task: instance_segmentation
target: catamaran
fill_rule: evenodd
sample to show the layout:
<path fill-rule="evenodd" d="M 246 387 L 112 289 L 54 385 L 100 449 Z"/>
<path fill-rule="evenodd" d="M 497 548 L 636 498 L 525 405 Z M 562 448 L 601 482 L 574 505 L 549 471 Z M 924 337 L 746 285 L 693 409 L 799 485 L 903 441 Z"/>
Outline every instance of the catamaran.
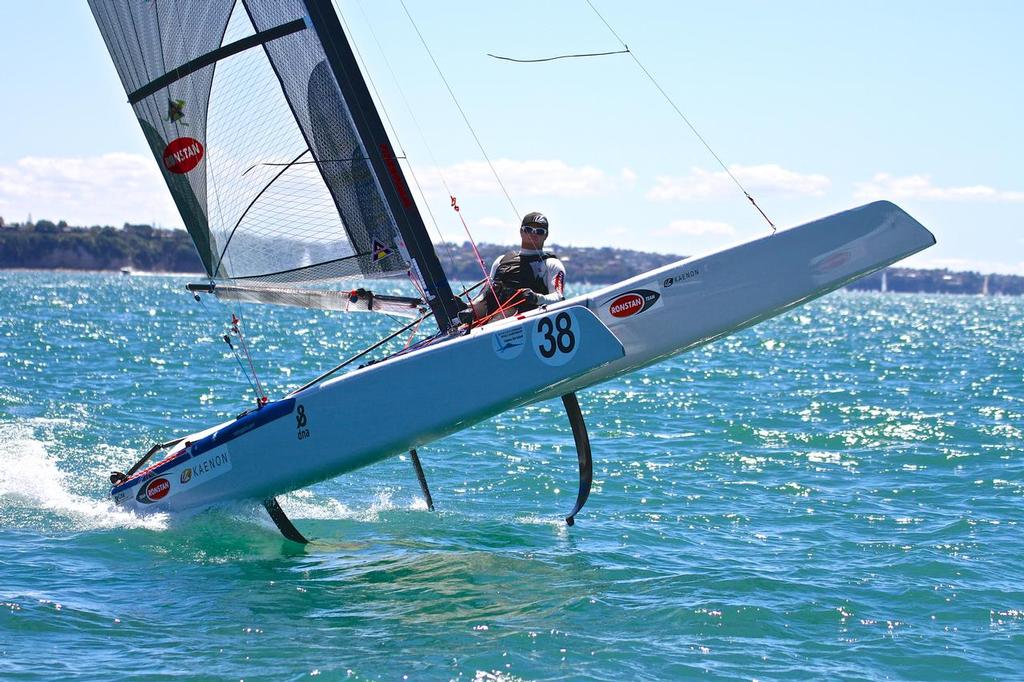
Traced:
<path fill-rule="evenodd" d="M 932 234 L 898 206 L 882 200 L 699 257 L 688 258 L 586 294 L 486 324 L 462 323 L 458 315 L 466 306 L 450 285 L 343 27 L 329 0 L 90 0 L 91 8 L 142 129 L 205 268 L 206 280 L 188 286 L 195 295 L 211 294 L 225 300 L 434 318 L 438 332 L 399 352 L 342 373 L 348 362 L 278 399 L 261 395 L 256 407 L 227 422 L 153 446 L 129 471 L 111 474 L 113 502 L 139 513 L 196 509 L 231 500 L 261 500 L 286 538 L 306 542 L 275 501 L 277 496 L 409 451 L 428 503 L 431 499 L 416 449 L 500 413 L 537 401 L 562 397 L 573 431 L 581 473 L 576 503 L 565 519 L 570 526 L 588 498 L 592 479 L 590 443 L 575 392 L 663 360 L 773 317 L 934 244 Z M 402 297 L 338 287 L 337 281 L 408 277 L 421 295 Z M 428 385 L 443 376 L 448 390 L 428 395 L 414 387 Z M 494 377 L 487 392 L 475 390 L 480 375 Z"/>

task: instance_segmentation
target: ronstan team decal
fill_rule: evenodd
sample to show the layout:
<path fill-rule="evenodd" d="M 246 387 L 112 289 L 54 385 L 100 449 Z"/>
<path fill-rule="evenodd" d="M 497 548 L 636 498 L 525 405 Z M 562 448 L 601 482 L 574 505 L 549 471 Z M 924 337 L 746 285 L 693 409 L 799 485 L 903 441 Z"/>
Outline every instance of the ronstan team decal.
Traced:
<path fill-rule="evenodd" d="M 190 137 L 180 137 L 170 142 L 166 147 L 163 153 L 163 162 L 166 169 L 174 174 L 184 174 L 194 169 L 201 161 L 205 152 L 202 142 Z"/>
<path fill-rule="evenodd" d="M 141 487 L 136 497 L 137 501 L 144 504 L 152 504 L 167 496 L 171 488 L 171 483 L 167 478 L 159 477 L 149 482 L 145 485 Z"/>
<path fill-rule="evenodd" d="M 615 318 L 627 318 L 641 313 L 647 310 L 657 302 L 660 297 L 659 293 L 646 289 L 636 289 L 621 294 L 606 302 L 608 313 Z"/>

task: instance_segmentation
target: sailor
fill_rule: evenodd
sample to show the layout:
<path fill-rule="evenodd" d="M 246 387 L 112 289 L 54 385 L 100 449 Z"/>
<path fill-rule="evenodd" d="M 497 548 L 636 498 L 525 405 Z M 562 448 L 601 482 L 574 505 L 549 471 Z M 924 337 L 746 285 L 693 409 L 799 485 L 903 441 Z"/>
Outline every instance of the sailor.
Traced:
<path fill-rule="evenodd" d="M 542 250 L 549 233 L 549 225 L 546 216 L 538 212 L 530 212 L 523 217 L 520 229 L 521 246 L 518 252 L 511 252 L 495 259 L 490 272 L 492 286 L 486 291 L 483 299 L 474 304 L 474 312 L 477 320 L 498 319 L 563 300 L 565 267 L 555 254 Z"/>

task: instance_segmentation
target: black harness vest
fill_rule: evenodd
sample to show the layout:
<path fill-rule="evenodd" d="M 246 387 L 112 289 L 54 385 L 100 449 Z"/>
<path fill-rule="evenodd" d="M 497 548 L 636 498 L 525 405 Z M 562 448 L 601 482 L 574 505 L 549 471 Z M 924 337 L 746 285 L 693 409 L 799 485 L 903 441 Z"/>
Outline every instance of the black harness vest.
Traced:
<path fill-rule="evenodd" d="M 494 299 L 495 292 L 500 302 L 506 302 L 520 289 L 528 289 L 541 294 L 550 294 L 543 275 L 537 275 L 534 271 L 533 264 L 552 258 L 557 258 L 556 254 L 546 252 L 541 254 L 531 254 L 509 253 L 502 257 L 496 269 L 493 280 L 494 292 L 488 291 L 487 296 L 488 311 L 492 312 L 499 307 L 499 302 Z M 522 312 L 532 309 L 536 306 L 523 303 L 516 306 L 518 312 Z"/>

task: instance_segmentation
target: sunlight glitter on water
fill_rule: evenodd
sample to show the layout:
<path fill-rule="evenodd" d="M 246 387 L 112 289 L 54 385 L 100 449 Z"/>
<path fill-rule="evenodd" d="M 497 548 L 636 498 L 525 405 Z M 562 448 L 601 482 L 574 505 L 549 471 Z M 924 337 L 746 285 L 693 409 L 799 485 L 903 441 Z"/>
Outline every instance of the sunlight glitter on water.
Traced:
<path fill-rule="evenodd" d="M 251 390 L 220 339 L 228 314 L 216 303 L 195 304 L 173 279 L 3 272 L 0 301 L 0 598 L 1 670 L 29 676 L 39 654 L 58 641 L 64 656 L 47 661 L 49 678 L 117 668 L 116 651 L 135 651 L 151 676 L 200 669 L 213 678 L 336 678 L 571 679 L 785 678 L 1011 678 L 1023 664 L 1016 642 L 1024 631 L 1019 515 L 1024 491 L 1024 448 L 1021 444 L 1024 312 L 1020 301 L 838 294 L 695 352 L 579 394 L 594 449 L 596 479 L 590 501 L 571 530 L 563 521 L 575 496 L 578 466 L 568 425 L 557 402 L 509 413 L 420 450 L 438 512 L 427 512 L 409 460 L 400 457 L 281 498 L 282 506 L 316 542 L 302 548 L 283 540 L 254 503 L 172 520 L 123 516 L 106 503 L 108 470 L 127 467 L 143 450 L 183 429 L 232 417 L 251 401 Z M 260 377 L 276 396 L 391 328 L 390 320 L 252 307 L 243 311 Z"/>

